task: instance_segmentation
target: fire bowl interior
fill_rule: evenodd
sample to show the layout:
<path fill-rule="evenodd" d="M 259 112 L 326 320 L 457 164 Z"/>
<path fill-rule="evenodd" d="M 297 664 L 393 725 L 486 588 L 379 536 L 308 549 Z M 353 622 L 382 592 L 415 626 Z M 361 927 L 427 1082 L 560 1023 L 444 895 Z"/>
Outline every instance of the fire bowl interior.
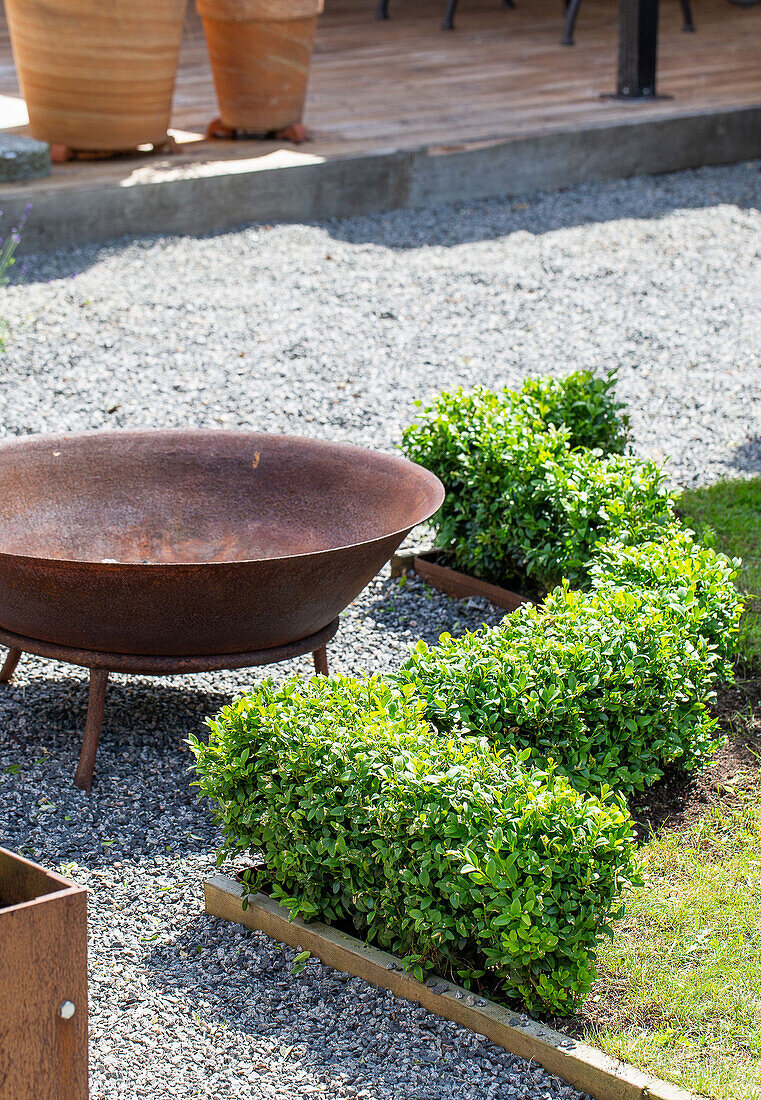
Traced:
<path fill-rule="evenodd" d="M 403 459 L 347 445 L 293 437 L 243 432 L 203 431 L 152 431 L 28 437 L 0 443 L 0 628 L 44 642 L 102 652 L 154 655 L 232 654 L 290 644 L 319 631 L 337 617 L 385 563 L 413 526 L 434 514 L 443 500 L 443 488 L 435 475 Z"/>

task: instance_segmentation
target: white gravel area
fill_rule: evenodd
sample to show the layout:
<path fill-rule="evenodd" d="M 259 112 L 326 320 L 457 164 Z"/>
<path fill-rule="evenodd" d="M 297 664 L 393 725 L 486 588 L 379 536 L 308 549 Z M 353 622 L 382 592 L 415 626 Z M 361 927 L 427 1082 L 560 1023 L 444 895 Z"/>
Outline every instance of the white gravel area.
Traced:
<path fill-rule="evenodd" d="M 527 374 L 616 366 L 640 453 L 669 459 L 673 483 L 689 485 L 761 470 L 761 175 L 758 162 L 738 166 L 584 187 L 560 193 L 300 226 L 255 227 L 206 239 L 146 239 L 25 259 L 0 308 L 8 326 L 0 362 L 0 428 L 12 434 L 108 427 L 171 426 L 246 427 L 335 438 L 392 450 L 414 412 L 414 401 L 461 384 L 515 385 Z M 85 673 L 25 656 L 13 684 L 0 690 L 0 842 L 67 872 L 90 888 L 91 1093 L 93 1100 L 323 1096 L 332 1100 L 526 1100 L 576 1098 L 574 1091 L 478 1037 L 312 961 L 300 977 L 290 973 L 291 950 L 202 914 L 201 883 L 214 866 L 215 830 L 191 788 L 185 739 L 212 712 L 262 674 L 243 672 L 161 680 L 112 678 L 93 795 L 89 799 L 71 785 L 86 708 Z M 416 638 L 460 631 L 500 617 L 489 605 L 451 601 L 414 581 L 402 587 L 384 572 L 347 611 L 331 651 L 332 668 L 347 672 L 393 668 Z M 277 676 L 311 667 L 304 659 L 272 671 Z"/>

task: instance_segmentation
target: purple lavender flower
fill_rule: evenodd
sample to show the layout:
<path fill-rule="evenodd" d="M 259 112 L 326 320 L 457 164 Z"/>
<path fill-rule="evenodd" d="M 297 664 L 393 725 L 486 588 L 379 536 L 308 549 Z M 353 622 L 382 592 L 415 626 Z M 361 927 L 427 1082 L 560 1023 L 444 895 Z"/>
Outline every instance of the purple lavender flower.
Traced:
<path fill-rule="evenodd" d="M 20 218 L 17 226 L 11 228 L 4 238 L 0 236 L 0 286 L 8 282 L 8 270 L 15 262 L 14 254 L 21 240 L 21 232 L 28 218 L 33 205 L 28 202 Z M 0 218 L 3 212 L 0 211 Z"/>

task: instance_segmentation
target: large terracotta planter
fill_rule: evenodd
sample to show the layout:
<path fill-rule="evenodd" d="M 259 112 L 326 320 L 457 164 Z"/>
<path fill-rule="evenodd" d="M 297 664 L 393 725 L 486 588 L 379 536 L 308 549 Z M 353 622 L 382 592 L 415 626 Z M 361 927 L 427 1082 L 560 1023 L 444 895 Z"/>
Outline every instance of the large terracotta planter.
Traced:
<path fill-rule="evenodd" d="M 323 0 L 197 0 L 197 9 L 203 20 L 220 110 L 220 121 L 223 129 L 230 132 L 263 134 L 280 131 L 299 123 L 302 118 L 318 16 L 323 9 Z"/>
<path fill-rule="evenodd" d="M 10 35 L 21 87 L 29 111 L 31 132 L 36 138 L 77 151 L 127 151 L 144 144 L 161 145 L 166 142 L 187 0 L 5 0 Z"/>
<path fill-rule="evenodd" d="M 5 1100 L 88 1100 L 87 931 L 87 894 L 84 889 L 0 847 L 0 1096 Z"/>

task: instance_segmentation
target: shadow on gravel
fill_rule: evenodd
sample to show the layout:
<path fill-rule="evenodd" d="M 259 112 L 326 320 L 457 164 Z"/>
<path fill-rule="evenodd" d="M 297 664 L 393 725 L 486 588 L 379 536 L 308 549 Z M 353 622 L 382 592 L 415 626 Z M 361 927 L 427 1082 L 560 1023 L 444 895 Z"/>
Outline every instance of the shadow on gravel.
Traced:
<path fill-rule="evenodd" d="M 745 473 L 761 473 L 761 437 L 756 436 L 749 439 L 731 452 L 731 465 L 735 470 Z"/>
<path fill-rule="evenodd" d="M 32 856 L 57 861 L 74 860 L 93 868 L 144 855 L 208 853 L 219 841 L 207 804 L 199 803 L 187 738 L 190 732 L 203 736 L 205 716 L 216 712 L 233 697 L 225 693 L 126 680 L 111 683 L 91 796 L 74 786 L 73 778 L 79 755 L 87 705 L 87 685 L 83 678 L 61 679 L 42 677 L 3 689 L 0 698 L 0 832 L 14 848 Z"/>
<path fill-rule="evenodd" d="M 132 747 L 136 741 L 151 745 L 159 752 L 176 744 L 191 732 L 198 734 L 205 729 L 205 719 L 230 702 L 235 694 L 175 686 L 159 680 L 154 683 L 141 680 L 111 678 L 108 684 L 101 748 Z M 88 697 L 87 678 L 78 673 L 69 678 L 36 676 L 25 682 L 2 685 L 0 689 L 0 744 L 4 735 L 17 738 L 27 744 L 32 752 L 39 748 L 52 750 L 71 741 L 80 744 L 87 713 Z"/>
<path fill-rule="evenodd" d="M 479 629 L 484 625 L 496 625 L 504 618 L 505 612 L 481 598 L 464 600 L 452 599 L 430 587 L 412 574 L 403 585 L 397 580 L 387 580 L 375 596 L 362 604 L 367 616 L 379 629 L 397 634 L 406 634 L 412 646 L 419 638 L 432 645 L 437 643 L 441 634 L 447 632 L 456 637 Z"/>
<path fill-rule="evenodd" d="M 558 230 L 626 219 L 651 220 L 666 217 L 680 210 L 699 210 L 721 205 L 733 205 L 744 210 L 761 209 L 761 161 L 751 161 L 728 169 L 724 166 L 653 176 L 643 176 L 596 184 L 587 184 L 554 192 L 536 192 L 507 199 L 491 199 L 442 205 L 425 209 L 392 211 L 386 214 L 327 221 L 324 225 L 332 238 L 354 244 L 374 244 L 391 249 L 408 250 L 423 247 L 450 247 L 473 242 L 494 240 L 518 232 L 540 235 Z"/>
<path fill-rule="evenodd" d="M 643 176 L 547 192 L 535 192 L 506 199 L 497 198 L 456 203 L 313 223 L 316 229 L 324 229 L 330 238 L 352 244 L 372 244 L 395 250 L 410 250 L 426 247 L 454 247 L 462 244 L 494 240 L 519 232 L 540 235 L 562 229 L 625 219 L 654 220 L 681 210 L 700 210 L 719 205 L 733 205 L 743 210 L 761 209 L 761 162 L 753 161 L 737 165 L 712 167 L 657 176 Z M 12 283 L 35 283 L 74 278 L 112 254 L 148 251 L 166 241 L 166 237 L 155 235 L 136 238 L 121 238 L 94 245 L 47 254 L 23 255 L 23 243 L 18 265 L 11 273 Z M 198 236 L 199 241 L 222 237 L 256 227 L 257 223 L 246 223 L 230 230 Z M 257 244 L 252 238 L 252 252 Z"/>

